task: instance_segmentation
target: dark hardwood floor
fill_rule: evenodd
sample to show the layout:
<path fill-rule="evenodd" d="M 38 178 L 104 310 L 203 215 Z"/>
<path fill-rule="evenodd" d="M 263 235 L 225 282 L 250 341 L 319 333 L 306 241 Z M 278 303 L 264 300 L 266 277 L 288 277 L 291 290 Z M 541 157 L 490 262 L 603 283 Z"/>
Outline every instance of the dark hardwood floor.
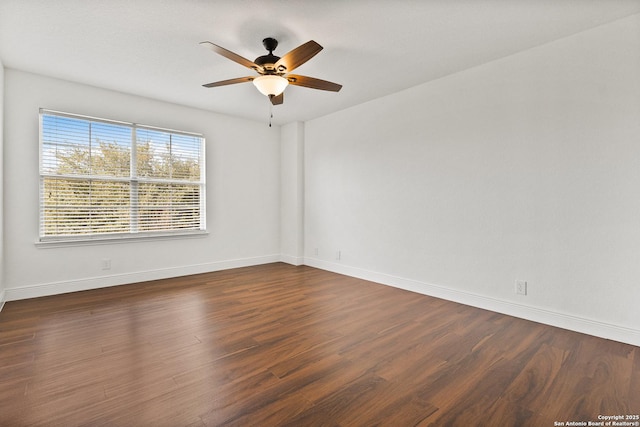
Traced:
<path fill-rule="evenodd" d="M 640 348 L 592 337 L 311 268 L 272 264 L 192 276 L 7 303 L 0 315 L 0 426 L 475 426 L 553 426 L 570 421 L 597 422 L 599 415 L 640 415 Z"/>

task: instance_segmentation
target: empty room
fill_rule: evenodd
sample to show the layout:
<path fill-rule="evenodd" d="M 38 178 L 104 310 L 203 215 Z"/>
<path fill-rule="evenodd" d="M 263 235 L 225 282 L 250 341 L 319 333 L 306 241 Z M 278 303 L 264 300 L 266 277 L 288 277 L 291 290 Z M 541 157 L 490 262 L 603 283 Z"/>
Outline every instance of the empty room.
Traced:
<path fill-rule="evenodd" d="M 0 426 L 491 426 L 640 426 L 640 0 L 356 0 L 352 1 L 218 0 L 0 0 Z"/>

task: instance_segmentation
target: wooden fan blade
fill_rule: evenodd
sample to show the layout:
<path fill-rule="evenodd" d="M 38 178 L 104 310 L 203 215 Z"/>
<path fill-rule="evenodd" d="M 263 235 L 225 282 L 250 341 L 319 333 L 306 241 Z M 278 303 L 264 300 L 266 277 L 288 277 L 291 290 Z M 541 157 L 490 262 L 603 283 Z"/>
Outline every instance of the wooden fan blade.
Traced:
<path fill-rule="evenodd" d="M 284 100 L 284 92 L 277 96 L 270 96 L 270 100 L 273 105 L 278 105 L 283 104 Z"/>
<path fill-rule="evenodd" d="M 231 79 L 205 84 L 203 86 L 208 88 L 228 85 L 240 83 L 250 82 L 254 80 L 254 77 L 239 77 L 241 78 L 237 78 Z"/>
<path fill-rule="evenodd" d="M 288 79 L 289 84 L 299 86 L 315 89 L 338 92 L 342 87 L 342 85 L 335 83 L 319 79 L 306 76 L 298 75 L 293 75 L 289 74 L 284 77 Z"/>
<path fill-rule="evenodd" d="M 322 50 L 324 48 L 315 41 L 311 40 L 287 53 L 278 60 L 275 65 L 275 70 L 278 72 L 290 72 L 306 62 Z"/>
<path fill-rule="evenodd" d="M 204 41 L 199 44 L 221 55 L 239 64 L 251 69 L 257 70 L 261 70 L 262 67 L 247 59 L 237 54 L 222 47 L 212 43 L 208 41 Z"/>

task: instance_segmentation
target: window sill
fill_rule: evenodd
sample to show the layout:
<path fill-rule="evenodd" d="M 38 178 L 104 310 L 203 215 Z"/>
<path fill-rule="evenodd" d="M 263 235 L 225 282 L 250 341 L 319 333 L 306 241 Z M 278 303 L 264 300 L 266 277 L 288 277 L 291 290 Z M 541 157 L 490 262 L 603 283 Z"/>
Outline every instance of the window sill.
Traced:
<path fill-rule="evenodd" d="M 187 239 L 196 238 L 203 238 L 210 234 L 206 231 L 191 231 L 193 232 L 171 233 L 147 233 L 138 235 L 134 234 L 107 236 L 99 236 L 79 238 L 67 238 L 61 239 L 39 240 L 35 242 L 36 247 L 41 248 L 53 248 L 77 246 L 87 246 L 113 244 L 143 242 L 165 240 Z"/>

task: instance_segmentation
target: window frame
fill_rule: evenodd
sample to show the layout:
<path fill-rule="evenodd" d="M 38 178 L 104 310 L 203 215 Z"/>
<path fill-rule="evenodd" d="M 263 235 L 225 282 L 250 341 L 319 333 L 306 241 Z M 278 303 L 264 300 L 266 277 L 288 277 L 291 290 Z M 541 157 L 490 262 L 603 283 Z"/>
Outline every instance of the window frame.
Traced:
<path fill-rule="evenodd" d="M 44 108 L 39 108 L 39 142 L 38 221 L 38 238 L 35 244 L 50 246 L 73 244 L 95 244 L 153 239 L 167 239 L 196 237 L 208 234 L 206 224 L 206 142 L 204 134 L 130 122 L 121 121 L 53 110 Z M 113 181 L 127 183 L 130 189 L 128 210 L 130 221 L 129 225 L 130 229 L 126 232 L 97 232 L 82 234 L 67 234 L 47 235 L 43 232 L 45 227 L 44 198 L 44 183 L 46 177 L 65 178 L 65 174 L 45 173 L 44 158 L 43 118 L 45 115 L 62 117 L 87 122 L 93 122 L 126 127 L 131 130 L 131 135 L 129 148 L 130 154 L 130 166 L 129 174 L 125 176 L 112 176 L 69 174 L 70 179 L 85 181 Z M 142 177 L 137 174 L 137 162 L 136 158 L 138 141 L 137 130 L 145 130 L 181 136 L 194 137 L 199 139 L 199 180 L 150 177 Z M 198 228 L 184 229 L 138 230 L 138 222 L 143 206 L 138 205 L 139 186 L 146 183 L 167 184 L 187 184 L 199 187 L 199 215 Z"/>

